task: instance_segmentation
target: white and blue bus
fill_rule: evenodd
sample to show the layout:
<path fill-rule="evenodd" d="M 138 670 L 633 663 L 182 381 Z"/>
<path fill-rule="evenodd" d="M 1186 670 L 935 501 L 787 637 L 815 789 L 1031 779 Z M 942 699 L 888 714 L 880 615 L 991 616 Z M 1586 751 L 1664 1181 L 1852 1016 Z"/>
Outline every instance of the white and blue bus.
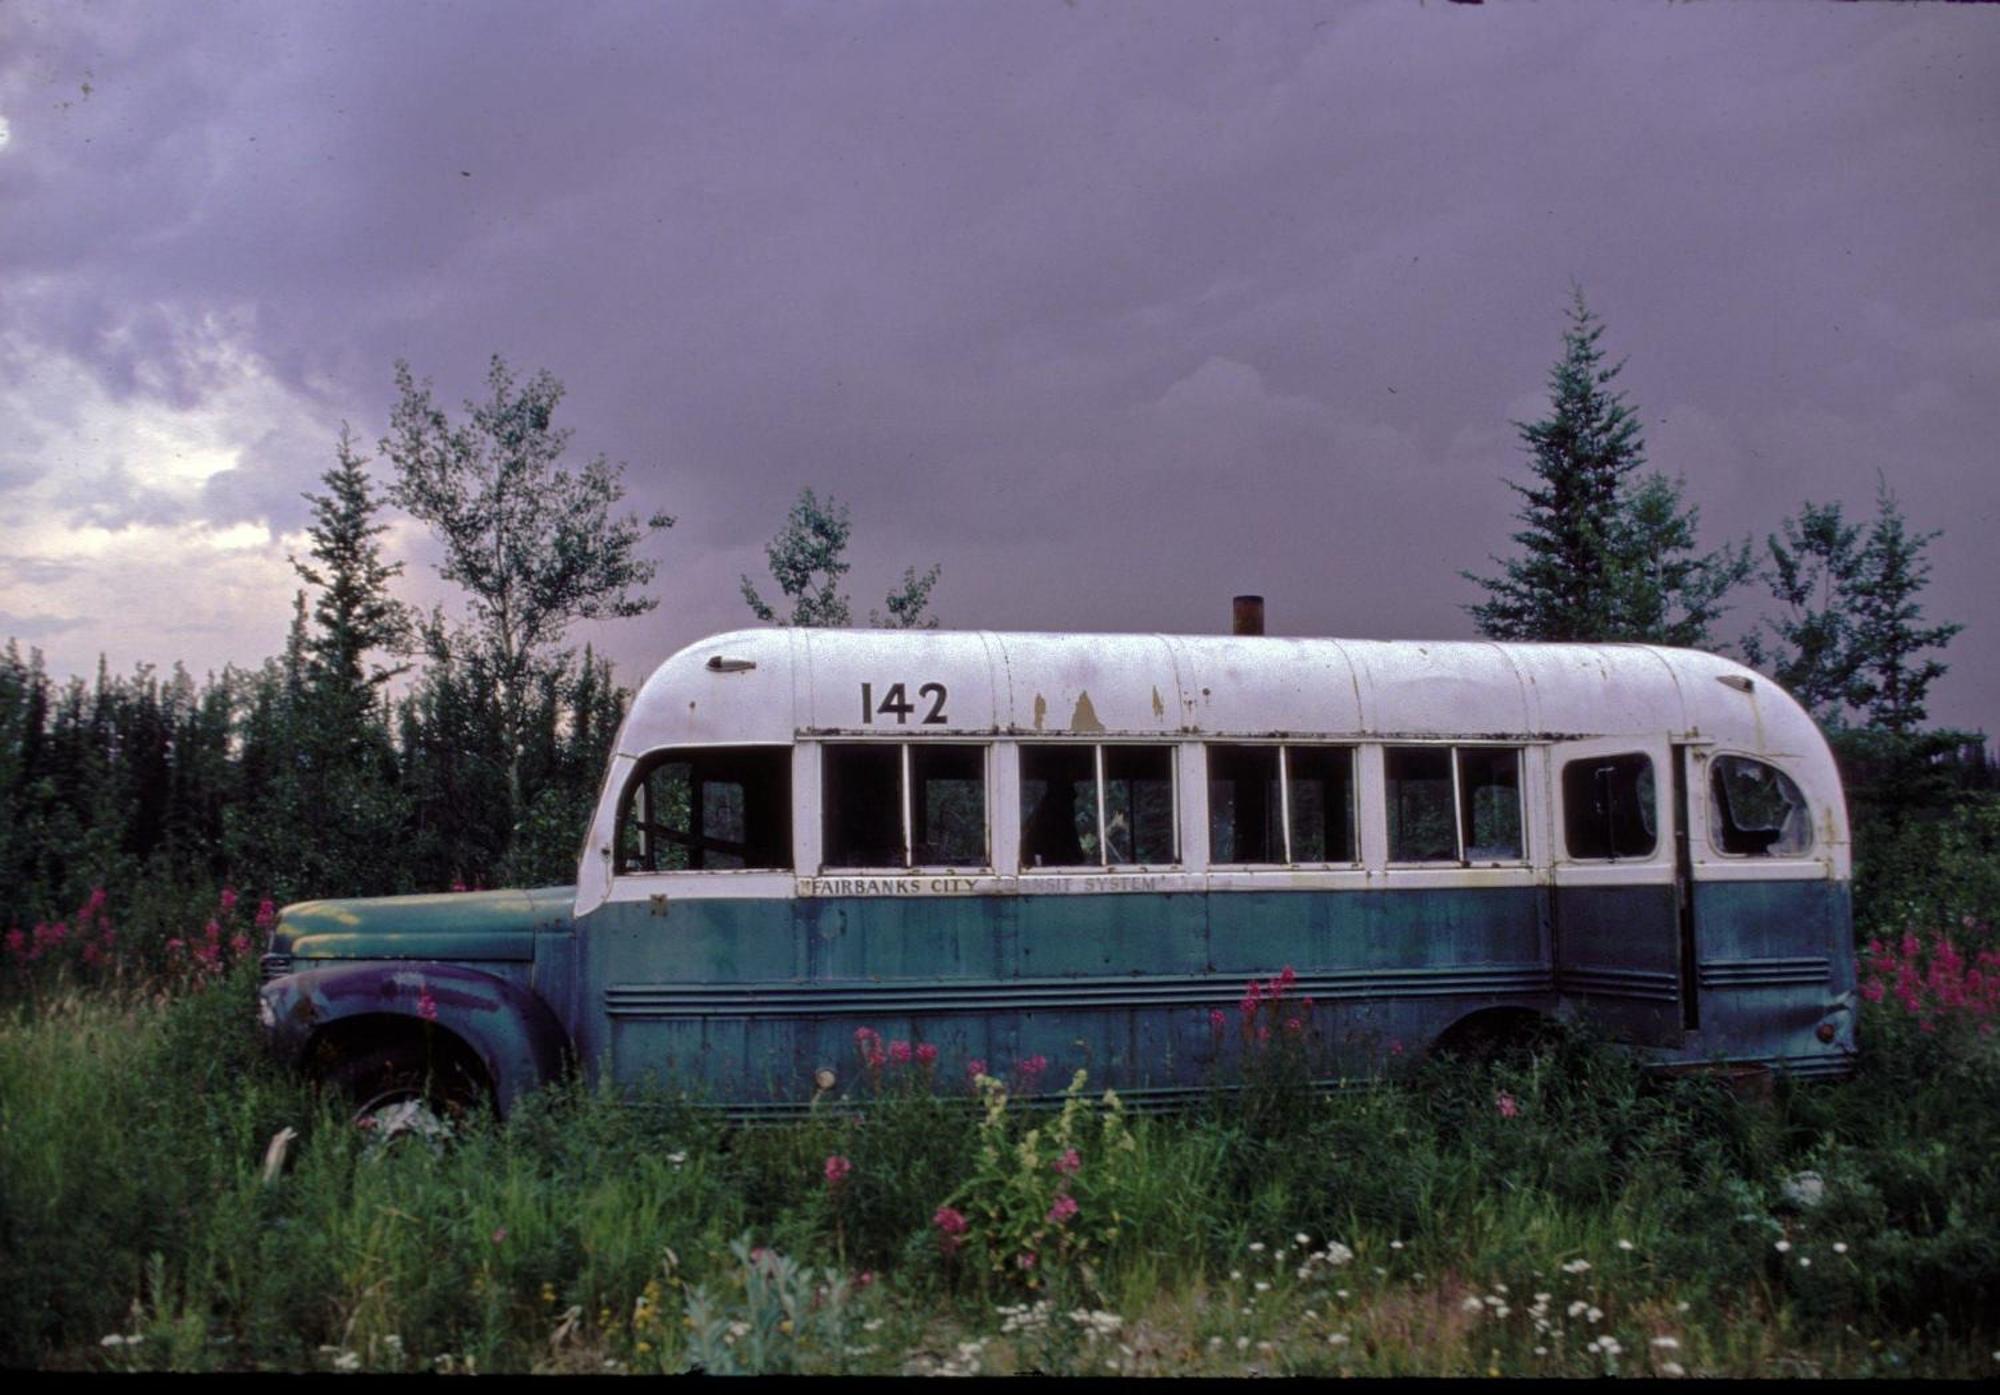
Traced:
<path fill-rule="evenodd" d="M 288 907 L 273 938 L 264 1013 L 282 1050 L 300 1061 L 376 1060 L 417 997 L 503 1103 L 571 1059 L 627 1085 L 682 1082 L 745 1111 L 794 1109 L 856 1073 L 856 1028 L 935 1047 L 941 1072 L 1046 1057 L 1062 1080 L 1077 1065 L 1136 1101 L 1168 1101 L 1206 1086 L 1228 1046 L 1210 1015 L 1234 1007 L 1248 981 L 1290 969 L 1331 1075 L 1366 1076 L 1391 1053 L 1510 1033 L 1541 1020 L 1588 1016 L 1662 1065 L 1731 1062 L 1814 1076 L 1844 1073 L 1856 1052 L 1849 831 L 1835 763 L 1812 718 L 1766 677 L 1710 654 L 1649 646 L 767 628 L 713 636 L 665 660 L 635 694 L 570 888 Z"/>

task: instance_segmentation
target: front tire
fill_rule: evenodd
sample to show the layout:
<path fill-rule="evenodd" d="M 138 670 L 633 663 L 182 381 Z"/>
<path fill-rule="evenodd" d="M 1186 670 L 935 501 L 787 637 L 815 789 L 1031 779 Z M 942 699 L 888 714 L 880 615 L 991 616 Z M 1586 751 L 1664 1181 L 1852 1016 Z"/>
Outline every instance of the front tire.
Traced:
<path fill-rule="evenodd" d="M 349 1104 L 353 1124 L 385 1142 L 407 1133 L 435 1142 L 451 1136 L 490 1095 L 476 1069 L 449 1050 L 427 1050 L 428 1043 L 410 1042 L 373 1047 L 348 1057 L 322 1074 L 322 1083 Z"/>

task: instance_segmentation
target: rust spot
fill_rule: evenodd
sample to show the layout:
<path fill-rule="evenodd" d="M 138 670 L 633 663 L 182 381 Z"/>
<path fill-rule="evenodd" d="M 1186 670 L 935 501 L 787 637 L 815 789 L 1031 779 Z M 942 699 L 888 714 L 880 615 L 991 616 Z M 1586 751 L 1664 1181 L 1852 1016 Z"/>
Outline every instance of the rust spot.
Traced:
<path fill-rule="evenodd" d="M 1034 699 L 1033 710 L 1033 724 L 1036 731 L 1043 731 L 1047 710 L 1047 702 L 1043 695 L 1037 694 Z"/>
<path fill-rule="evenodd" d="M 1164 717 L 1164 706 L 1162 698 L 1156 686 L 1152 688 L 1152 711 L 1156 719 Z"/>
<path fill-rule="evenodd" d="M 1068 725 L 1072 731 L 1100 733 L 1106 730 L 1095 712 L 1087 691 L 1080 693 L 1074 710 Z"/>

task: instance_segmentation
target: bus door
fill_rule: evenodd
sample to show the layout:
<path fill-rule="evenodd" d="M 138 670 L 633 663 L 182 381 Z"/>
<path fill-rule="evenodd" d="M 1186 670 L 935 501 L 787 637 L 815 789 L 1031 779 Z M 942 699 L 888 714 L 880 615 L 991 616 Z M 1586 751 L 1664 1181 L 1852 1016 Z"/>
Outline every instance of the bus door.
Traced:
<path fill-rule="evenodd" d="M 1686 900 L 1677 828 L 1677 754 L 1664 740 L 1606 738 L 1555 744 L 1551 750 L 1554 849 L 1552 904 L 1553 959 L 1557 994 L 1567 1008 L 1594 1019 L 1619 1040 L 1650 1046 L 1680 1046 L 1691 1005 L 1683 909 Z"/>

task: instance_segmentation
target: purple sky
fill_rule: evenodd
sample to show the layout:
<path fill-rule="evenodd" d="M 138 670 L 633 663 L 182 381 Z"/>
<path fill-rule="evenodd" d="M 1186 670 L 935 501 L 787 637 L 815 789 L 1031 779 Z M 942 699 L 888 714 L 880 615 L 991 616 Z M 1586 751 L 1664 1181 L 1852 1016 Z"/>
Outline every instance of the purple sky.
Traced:
<path fill-rule="evenodd" d="M 1994 446 L 2000 434 L 2000 10 L 1942 5 L 1213 4 L 275 3 L 184 5 L 0 2 L 0 632 L 42 647 L 57 672 L 183 659 L 195 670 L 260 660 L 282 644 L 305 505 L 344 418 L 367 443 L 383 434 L 399 355 L 454 403 L 477 389 L 489 353 L 563 378 L 576 455 L 626 460 L 633 504 L 680 516 L 658 541 L 660 611 L 592 632 L 629 681 L 689 639 L 751 621 L 737 591 L 802 483 L 852 504 L 857 617 L 913 562 L 945 564 L 934 605 L 952 627 L 1219 631 L 1236 590 L 1266 593 L 1273 633 L 1466 637 L 1464 570 L 1505 549 L 1522 458 L 1508 420 L 1540 414 L 1572 277 L 1603 316 L 1654 465 L 1684 477 L 1710 543 L 1770 531 L 1806 497 L 1870 513 L 1879 469 L 1917 527 L 1940 527 L 1929 614 L 1967 622 L 1931 704 L 1934 720 L 2000 729 Z M 391 535 L 413 601 L 448 599 L 427 540 L 405 519 Z M 1722 628 L 1733 639 L 1768 605 L 1747 590 Z"/>

